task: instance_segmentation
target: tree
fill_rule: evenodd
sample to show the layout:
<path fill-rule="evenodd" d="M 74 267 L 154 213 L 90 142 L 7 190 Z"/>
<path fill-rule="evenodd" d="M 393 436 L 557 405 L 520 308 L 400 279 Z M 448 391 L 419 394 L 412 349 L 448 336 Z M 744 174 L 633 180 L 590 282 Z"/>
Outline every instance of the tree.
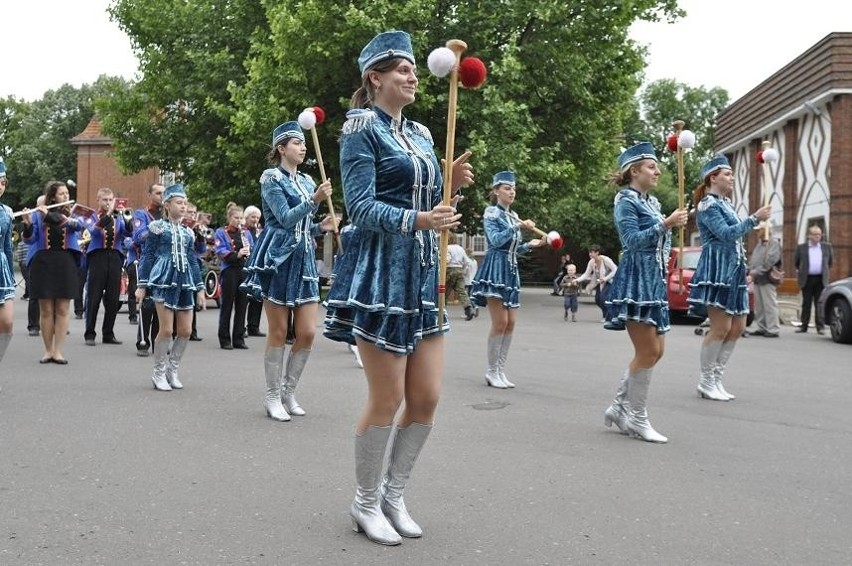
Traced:
<path fill-rule="evenodd" d="M 674 154 L 665 149 L 665 138 L 673 132 L 672 124 L 674 120 L 680 119 L 685 121 L 685 127 L 696 134 L 696 146 L 685 155 L 684 164 L 686 197 L 688 202 L 693 189 L 700 183 L 700 167 L 714 154 L 715 118 L 728 104 L 729 96 L 726 90 L 719 87 L 707 88 L 703 86 L 693 87 L 668 78 L 650 83 L 638 96 L 638 107 L 634 109 L 633 118 L 628 126 L 626 138 L 652 140 L 658 149 L 658 156 L 673 178 L 677 178 L 677 166 Z"/>
<path fill-rule="evenodd" d="M 514 168 L 521 184 L 518 212 L 544 226 L 557 227 L 568 219 L 574 203 L 605 202 L 611 211 L 611 195 L 601 192 L 602 179 L 617 150 L 643 65 L 643 50 L 627 37 L 633 21 L 678 17 L 677 0 L 627 0 L 616 3 L 599 0 L 498 0 L 494 2 L 429 0 L 353 2 L 346 0 L 284 0 L 275 3 L 256 0 L 115 0 L 111 14 L 131 38 L 141 60 L 142 78 L 129 95 L 115 97 L 99 107 L 105 131 L 115 139 L 120 162 L 131 171 L 154 165 L 183 172 L 195 200 L 240 198 L 242 203 L 258 199 L 257 179 L 274 125 L 297 116 L 307 106 L 321 105 L 329 116 L 318 132 L 331 179 L 338 179 L 336 138 L 343 122 L 349 96 L 361 82 L 355 62 L 361 48 L 375 33 L 388 29 L 409 29 L 422 70 L 418 101 L 407 110 L 408 116 L 429 126 L 439 148 L 446 136 L 447 83 L 424 70 L 427 52 L 454 37 L 465 39 L 470 53 L 486 61 L 491 75 L 481 91 L 460 93 L 456 148 L 473 150 L 478 181 L 461 204 L 467 232 L 478 231 L 491 175 L 501 169 Z M 169 26 L 161 25 L 164 13 L 169 13 Z M 343 192 L 337 189 L 335 199 L 339 204 Z M 195 194 L 197 188 L 216 196 Z"/>
<path fill-rule="evenodd" d="M 94 100 L 109 92 L 126 87 L 126 82 L 119 78 L 102 76 L 92 85 L 83 85 L 79 89 L 67 84 L 45 93 L 41 99 L 31 103 L 18 101 L 10 97 L 0 104 L 0 148 L 6 155 L 8 173 L 11 183 L 5 201 L 16 208 L 25 205 L 32 206 L 46 183 L 51 180 L 76 179 L 77 167 L 76 148 L 69 142 L 71 138 L 82 132 L 94 114 Z"/>

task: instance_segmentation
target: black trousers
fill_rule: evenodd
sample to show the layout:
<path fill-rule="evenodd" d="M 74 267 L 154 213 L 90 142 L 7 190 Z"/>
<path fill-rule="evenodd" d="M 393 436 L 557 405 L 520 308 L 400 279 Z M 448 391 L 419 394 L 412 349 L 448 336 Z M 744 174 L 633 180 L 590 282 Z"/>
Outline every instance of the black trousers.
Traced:
<path fill-rule="evenodd" d="M 263 308 L 263 304 L 261 301 L 249 300 L 247 310 L 247 327 L 250 334 L 259 332 Z"/>
<path fill-rule="evenodd" d="M 248 298 L 244 293 L 240 292 L 238 288 L 242 278 L 242 270 L 237 267 L 231 267 L 220 272 L 220 282 L 221 288 L 218 335 L 220 342 L 230 342 L 237 343 L 244 342 L 245 335 L 246 317 Z M 232 313 L 233 319 L 232 331 L 230 330 Z"/>
<path fill-rule="evenodd" d="M 800 320 L 802 324 L 802 328 L 807 329 L 810 321 L 811 309 L 811 305 L 813 305 L 817 329 L 823 329 L 823 324 L 822 315 L 819 311 L 817 304 L 818 299 L 824 287 L 822 279 L 822 275 L 809 275 L 805 285 L 802 289 L 802 303 Z"/>
<path fill-rule="evenodd" d="M 97 250 L 88 255 L 88 266 L 86 312 L 86 327 L 84 337 L 88 339 L 94 339 L 97 335 L 95 329 L 100 303 L 103 302 L 105 311 L 102 327 L 102 338 L 107 339 L 114 338 L 114 325 L 120 305 L 120 292 L 122 265 L 124 260 L 123 256 L 116 250 Z"/>
<path fill-rule="evenodd" d="M 137 265 L 135 262 L 127 265 L 126 270 L 128 281 L 127 287 L 129 319 L 132 320 L 137 317 L 137 310 L 138 308 L 136 303 L 135 294 L 137 287 Z"/>
<path fill-rule="evenodd" d="M 83 296 L 83 292 L 86 285 L 87 275 L 87 270 L 82 267 L 78 266 L 77 271 L 78 287 L 74 299 L 74 313 L 81 316 L 85 313 L 86 307 Z"/>
<path fill-rule="evenodd" d="M 146 297 L 139 308 L 140 315 L 137 330 L 137 337 L 136 346 L 138 350 L 145 350 L 149 348 L 153 349 L 153 341 L 159 332 L 159 322 L 154 301 L 150 297 Z"/>

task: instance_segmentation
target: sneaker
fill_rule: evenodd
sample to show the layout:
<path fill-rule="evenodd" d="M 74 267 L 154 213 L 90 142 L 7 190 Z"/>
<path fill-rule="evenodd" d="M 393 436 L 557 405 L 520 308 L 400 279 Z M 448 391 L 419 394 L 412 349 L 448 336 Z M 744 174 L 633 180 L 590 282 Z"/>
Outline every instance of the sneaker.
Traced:
<path fill-rule="evenodd" d="M 41 330 L 33 328 L 31 329 L 29 329 L 28 332 L 29 336 L 39 336 Z"/>

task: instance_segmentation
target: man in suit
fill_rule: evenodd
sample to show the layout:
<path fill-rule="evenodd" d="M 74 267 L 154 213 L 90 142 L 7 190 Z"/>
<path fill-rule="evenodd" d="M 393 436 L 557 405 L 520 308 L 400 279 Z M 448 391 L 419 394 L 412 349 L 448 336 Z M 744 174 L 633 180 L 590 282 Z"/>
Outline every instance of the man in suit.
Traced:
<path fill-rule="evenodd" d="M 808 331 L 812 303 L 815 313 L 815 321 L 818 334 L 824 334 L 822 315 L 817 308 L 817 301 L 824 287 L 829 281 L 830 268 L 833 262 L 833 250 L 831 245 L 822 241 L 822 229 L 817 225 L 811 225 L 808 230 L 808 242 L 797 246 L 794 263 L 797 270 L 797 282 L 802 292 L 801 325 L 797 332 L 804 333 Z"/>

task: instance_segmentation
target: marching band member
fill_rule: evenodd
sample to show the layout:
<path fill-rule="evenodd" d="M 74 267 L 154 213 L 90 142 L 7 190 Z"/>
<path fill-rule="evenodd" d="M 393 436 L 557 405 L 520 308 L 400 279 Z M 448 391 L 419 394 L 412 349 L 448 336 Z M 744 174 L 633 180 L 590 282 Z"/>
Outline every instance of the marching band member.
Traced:
<path fill-rule="evenodd" d="M 115 199 L 112 189 L 102 187 L 97 194 L 99 208 L 96 217 L 88 217 L 84 221 L 90 234 L 90 241 L 86 249 L 88 272 L 87 277 L 86 326 L 84 338 L 87 345 L 95 346 L 96 333 L 95 329 L 100 302 L 103 301 L 105 311 L 102 326 L 102 343 L 107 344 L 122 344 L 115 337 L 114 326 L 120 304 L 121 271 L 125 258 L 122 250 L 124 239 L 132 234 L 132 225 L 129 219 L 124 217 L 121 210 L 114 210 Z"/>
<path fill-rule="evenodd" d="M 242 270 L 253 243 L 248 232 L 241 228 L 243 220 L 243 209 L 231 201 L 227 206 L 227 226 L 218 228 L 214 234 L 215 250 L 220 262 L 220 282 L 221 288 L 218 335 L 221 348 L 226 350 L 247 349 L 245 335 L 246 312 L 248 297 L 238 289 L 242 279 Z M 233 325 L 231 325 L 231 316 L 233 312 Z"/>
<path fill-rule="evenodd" d="M 311 221 L 320 203 L 332 193 L 331 183 L 327 181 L 317 187 L 311 178 L 297 170 L 306 155 L 305 136 L 296 121 L 280 124 L 272 133 L 272 148 L 267 160 L 273 167 L 265 170 L 260 178 L 263 214 L 266 219 L 266 225 L 245 266 L 246 278 L 240 288 L 254 299 L 263 301 L 268 324 L 268 333 L 264 359 L 266 383 L 265 407 L 268 415 L 274 420 L 289 421 L 291 415 L 304 415 L 305 411 L 296 400 L 294 393 L 310 355 L 315 333 L 319 294 L 313 238 L 335 227 L 332 218 L 328 217 L 318 224 Z M 289 316 L 292 311 L 296 336 L 284 369 L 284 355 Z"/>
<path fill-rule="evenodd" d="M 444 334 L 449 328 L 446 317 L 438 321 L 439 230 L 451 230 L 459 225 L 460 216 L 451 205 L 442 205 L 442 176 L 429 129 L 402 116 L 403 108 L 414 101 L 418 82 L 410 36 L 401 30 L 379 34 L 364 47 L 358 60 L 363 84 L 352 97 L 340 141 L 340 159 L 346 207 L 352 222 L 357 226 L 343 254 L 327 299 L 328 311 L 325 322 L 325 335 L 334 340 L 358 344 L 368 384 L 368 399 L 355 430 L 355 471 L 357 488 L 350 512 L 355 531 L 365 531 L 369 540 L 386 545 L 401 544 L 400 536 L 421 537 L 422 530 L 407 512 L 402 496 L 416 460 L 431 432 L 439 399 L 444 361 Z M 466 153 L 454 162 L 454 190 L 472 181 L 472 167 L 465 162 L 471 153 Z M 389 461 L 382 481 L 384 456 L 390 439 Z M 394 418 L 404 398 L 405 406 L 394 429 Z"/>
<path fill-rule="evenodd" d="M 200 226 L 198 222 L 198 210 L 196 204 L 187 201 L 186 214 L 184 218 L 184 225 L 193 230 L 195 241 L 195 254 L 201 268 L 202 281 L 206 275 L 203 258 L 207 252 L 207 245 L 206 238 L 203 234 Z M 196 305 L 192 315 L 192 325 L 190 341 L 202 341 L 203 339 L 198 335 L 197 328 L 197 312 L 202 305 Z"/>
<path fill-rule="evenodd" d="M 165 391 L 183 388 L 178 375 L 179 366 L 191 333 L 192 313 L 196 304 L 204 304 L 204 291 L 198 262 L 194 249 L 194 236 L 192 231 L 181 223 L 186 207 L 186 193 L 183 184 L 174 184 L 163 192 L 163 218 L 152 222 L 146 226 L 147 233 L 143 245 L 143 254 L 139 262 L 136 298 L 141 302 L 149 292 L 156 309 L 159 320 L 159 331 L 153 343 L 154 367 L 152 378 L 155 389 Z M 172 342 L 173 327 L 176 331 L 176 336 Z"/>
<path fill-rule="evenodd" d="M 700 356 L 700 374 L 697 390 L 700 397 L 713 400 L 727 401 L 735 398 L 723 388 L 721 378 L 737 340 L 743 333 L 749 309 L 746 275 L 748 270 L 743 237 L 771 214 L 771 207 L 762 207 L 745 219 L 739 218 L 729 198 L 734 188 L 734 174 L 726 157 L 722 155 L 711 158 L 701 169 L 702 182 L 693 193 L 693 200 L 697 208 L 697 222 L 702 244 L 701 254 L 690 284 L 690 314 L 710 319 L 710 327 L 703 340 Z"/>
<path fill-rule="evenodd" d="M 13 329 L 14 309 L 13 302 L 16 290 L 16 284 L 14 273 L 12 242 L 12 210 L 4 204 L 0 203 L 0 361 L 1 363 L 10 343 Z M 8 182 L 5 164 L 2 158 L 0 158 L 0 199 L 4 195 Z"/>
<path fill-rule="evenodd" d="M 79 257 L 81 253 L 78 241 L 79 234 L 84 228 L 84 222 L 71 216 L 70 206 L 47 210 L 46 206 L 58 203 L 66 203 L 69 199 L 69 192 L 66 184 L 58 181 L 50 181 L 45 190 L 45 205 L 23 214 L 25 226 L 23 234 L 34 254 L 29 264 L 32 281 L 31 298 L 39 301 L 41 332 L 45 351 L 40 363 L 53 363 L 64 365 L 68 363 L 62 353 L 68 329 L 70 316 L 70 304 L 77 291 Z"/>
<path fill-rule="evenodd" d="M 634 347 L 634 356 L 622 380 L 612 404 L 605 412 L 605 424 L 610 427 L 614 422 L 623 433 L 650 442 L 666 443 L 668 439 L 654 430 L 648 418 L 646 404 L 653 368 L 663 356 L 665 343 L 664 334 L 670 330 L 667 294 L 667 266 L 671 248 L 671 228 L 685 225 L 688 218 L 687 209 L 678 209 L 667 217 L 662 216 L 660 202 L 649 193 L 657 184 L 660 174 L 654 147 L 647 141 L 624 150 L 617 159 L 618 171 L 612 175 L 612 183 L 622 188 L 614 199 L 614 218 L 623 251 L 622 260 L 609 288 L 606 303 L 608 307 L 606 328 L 612 330 L 626 330 Z"/>
<path fill-rule="evenodd" d="M 133 245 L 128 257 L 127 271 L 129 280 L 128 289 L 128 305 L 131 301 L 130 297 L 138 296 L 136 292 L 139 266 L 142 260 L 142 249 L 144 242 L 148 235 L 148 227 L 151 222 L 161 219 L 163 207 L 163 198 L 165 187 L 160 184 L 151 184 L 148 189 L 148 196 L 149 202 L 146 208 L 135 210 L 133 217 L 133 232 L 132 237 Z M 144 357 L 149 355 L 149 350 L 153 345 L 153 339 L 159 332 L 159 323 L 156 310 L 152 302 L 143 298 L 132 307 L 129 306 L 131 321 L 136 317 L 135 313 L 137 306 L 139 315 L 136 346 L 138 356 Z"/>
<path fill-rule="evenodd" d="M 247 308 L 247 335 L 254 337 L 264 337 L 267 335 L 260 330 L 260 328 L 263 306 L 263 302 L 254 300 L 249 297 Z M 252 236 L 252 241 L 257 242 L 262 231 L 262 226 L 261 222 L 262 216 L 261 210 L 255 206 L 251 205 L 245 208 L 244 215 L 245 224 L 244 229 Z"/>
<path fill-rule="evenodd" d="M 524 244 L 521 229 L 532 229 L 536 225 L 530 220 L 520 220 L 516 214 L 509 210 L 516 197 L 516 180 L 513 171 L 502 171 L 493 176 L 490 199 L 492 204 L 485 209 L 483 222 L 488 248 L 484 259 L 472 281 L 471 299 L 478 306 L 487 306 L 491 321 L 487 347 L 487 369 L 484 380 L 488 386 L 504 389 L 516 387 L 507 378 L 504 371 L 519 307 L 520 280 L 517 261 L 517 256 L 545 243 L 539 239 L 534 239 Z"/>

